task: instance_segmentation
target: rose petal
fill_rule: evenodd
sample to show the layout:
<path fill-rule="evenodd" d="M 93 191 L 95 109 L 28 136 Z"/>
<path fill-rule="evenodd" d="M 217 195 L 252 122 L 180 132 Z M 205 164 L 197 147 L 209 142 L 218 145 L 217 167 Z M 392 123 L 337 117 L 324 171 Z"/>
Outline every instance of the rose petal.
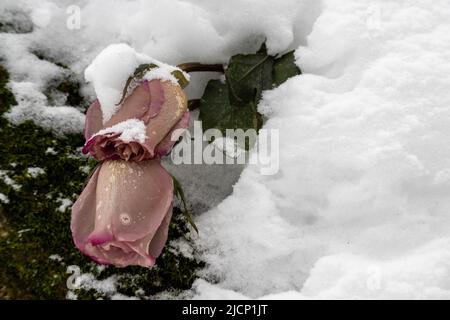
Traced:
<path fill-rule="evenodd" d="M 134 265 L 151 266 L 161 251 L 167 238 L 167 231 L 172 211 L 173 189 L 172 178 L 160 164 L 158 160 L 149 160 L 141 162 L 130 162 L 119 160 L 117 161 L 106 161 L 94 173 L 91 179 L 72 208 L 72 217 L 71 228 L 76 246 L 84 253 L 100 263 L 106 263 L 118 266 Z"/>
<path fill-rule="evenodd" d="M 102 166 L 99 173 L 97 189 L 97 217 L 94 233 L 107 230 L 109 224 L 117 241 L 135 241 L 149 234 L 154 234 L 161 223 L 172 202 L 173 194 L 172 178 L 160 164 L 158 160 L 139 162 L 115 161 L 107 161 Z"/>
<path fill-rule="evenodd" d="M 154 257 L 158 257 L 161 253 L 167 240 L 169 227 L 172 215 L 172 206 L 168 211 L 164 219 L 161 224 L 156 233 L 149 244 L 148 245 L 148 251 L 150 255 Z"/>
<path fill-rule="evenodd" d="M 172 129 L 182 118 L 184 116 L 187 109 L 187 100 L 186 95 L 180 86 L 172 84 L 173 83 L 167 81 L 162 83 L 165 99 L 163 106 L 159 114 L 155 117 L 149 120 L 147 127 L 147 138 L 144 144 L 150 150 L 154 151 L 157 145 L 170 133 Z"/>
<path fill-rule="evenodd" d="M 72 212 L 71 229 L 75 245 L 79 250 L 83 251 L 88 238 L 94 228 L 95 222 L 96 196 L 97 180 L 98 180 L 99 168 L 97 168 L 91 177 L 89 181 L 77 200 L 72 207 Z"/>
<path fill-rule="evenodd" d="M 157 80 L 153 80 L 148 83 L 148 85 L 151 99 L 150 104 L 146 113 L 141 119 L 147 124 L 150 119 L 153 118 L 157 116 L 161 110 L 165 100 L 164 88 L 161 84 L 161 81 Z"/>
<path fill-rule="evenodd" d="M 101 130 L 102 126 L 102 113 L 99 101 L 95 100 L 89 107 L 86 112 L 85 122 L 84 135 L 86 140 L 87 140 L 94 134 L 100 130 Z"/>
<path fill-rule="evenodd" d="M 189 125 L 189 121 L 190 115 L 189 111 L 186 111 L 183 116 L 179 121 L 156 147 L 156 154 L 160 157 L 167 155 L 171 150 L 176 141 L 177 141 L 184 131 L 178 129 L 187 129 Z"/>
<path fill-rule="evenodd" d="M 149 82 L 145 80 L 135 88 L 130 95 L 128 95 L 116 113 L 102 127 L 107 128 L 129 119 L 142 119 L 147 115 L 156 116 L 160 111 L 164 101 L 164 91 L 160 80 L 153 80 Z"/>
<path fill-rule="evenodd" d="M 163 220 L 156 233 L 151 236 L 149 235 L 141 239 L 134 242 L 127 242 L 131 247 L 145 258 L 149 255 L 152 257 L 158 257 L 161 253 L 167 240 L 169 226 L 172 215 L 172 205 L 167 212 Z"/>

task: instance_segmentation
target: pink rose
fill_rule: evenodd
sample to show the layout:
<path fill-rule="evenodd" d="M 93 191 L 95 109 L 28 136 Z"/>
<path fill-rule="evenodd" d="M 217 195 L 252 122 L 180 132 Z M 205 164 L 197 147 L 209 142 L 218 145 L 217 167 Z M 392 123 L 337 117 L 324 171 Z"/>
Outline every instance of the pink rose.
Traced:
<path fill-rule="evenodd" d="M 181 87 L 167 81 L 154 80 L 141 82 L 124 101 L 120 109 L 103 125 L 101 107 L 97 99 L 86 112 L 85 135 L 87 141 L 83 149 L 83 153 L 89 153 L 98 160 L 104 160 L 94 173 L 72 208 L 71 228 L 74 241 L 78 249 L 99 263 L 123 267 L 128 265 L 153 266 L 165 244 L 172 212 L 173 182 L 169 173 L 161 166 L 159 158 L 170 151 L 178 135 L 172 135 L 177 128 L 187 128 L 189 118 L 186 97 Z"/>
<path fill-rule="evenodd" d="M 177 137 L 171 137 L 174 130 L 187 127 L 189 119 L 189 114 L 187 107 L 186 95 L 180 86 L 167 81 L 154 80 L 150 81 L 144 80 L 124 101 L 119 110 L 103 125 L 101 108 L 98 99 L 90 106 L 86 114 L 85 136 L 87 141 L 83 149 L 83 153 L 89 153 L 98 160 L 113 159 L 120 159 L 136 161 L 140 161 L 166 155 L 171 149 Z M 146 136 L 141 139 L 128 141 L 121 137 L 121 132 L 107 130 L 133 119 L 140 120 L 145 128 L 144 132 Z"/>

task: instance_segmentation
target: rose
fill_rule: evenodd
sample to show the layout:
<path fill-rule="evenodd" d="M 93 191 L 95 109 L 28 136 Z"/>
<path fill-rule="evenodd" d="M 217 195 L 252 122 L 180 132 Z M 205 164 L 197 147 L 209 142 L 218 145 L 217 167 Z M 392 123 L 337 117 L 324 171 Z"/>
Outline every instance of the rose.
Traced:
<path fill-rule="evenodd" d="M 189 113 L 187 109 L 186 95 L 180 86 L 169 81 L 151 80 L 152 81 L 143 80 L 124 101 L 119 110 L 103 125 L 102 120 L 102 113 L 100 104 L 97 99 L 89 108 L 86 114 L 85 136 L 87 141 L 83 149 L 83 153 L 89 153 L 98 160 L 113 159 L 120 159 L 136 161 L 140 161 L 166 155 L 172 147 L 178 136 L 172 136 L 176 129 L 188 127 Z M 139 139 L 130 139 L 123 130 L 127 127 L 126 122 L 131 120 L 141 121 L 143 129 Z"/>
<path fill-rule="evenodd" d="M 179 86 L 168 81 L 153 80 L 145 81 L 139 84 L 125 100 L 116 113 L 104 125 L 101 107 L 97 99 L 90 107 L 86 114 L 85 132 L 86 142 L 82 152 L 89 153 L 99 160 L 104 160 L 94 172 L 91 178 L 72 208 L 71 230 L 75 244 L 79 250 L 99 263 L 116 265 L 122 267 L 130 265 L 152 266 L 162 250 L 167 239 L 168 228 L 172 214 L 173 182 L 169 173 L 161 166 L 159 158 L 169 152 L 181 132 L 175 129 L 187 128 L 189 116 L 185 94 Z"/>
<path fill-rule="evenodd" d="M 148 267 L 153 266 L 163 248 L 167 238 L 168 228 L 172 213 L 173 185 L 172 178 L 161 165 L 158 159 L 139 162 L 133 162 L 121 160 L 107 160 L 96 170 L 78 199 L 72 207 L 72 215 L 71 228 L 74 241 L 78 249 L 98 263 L 107 264 L 123 267 L 130 265 L 138 265 Z"/>

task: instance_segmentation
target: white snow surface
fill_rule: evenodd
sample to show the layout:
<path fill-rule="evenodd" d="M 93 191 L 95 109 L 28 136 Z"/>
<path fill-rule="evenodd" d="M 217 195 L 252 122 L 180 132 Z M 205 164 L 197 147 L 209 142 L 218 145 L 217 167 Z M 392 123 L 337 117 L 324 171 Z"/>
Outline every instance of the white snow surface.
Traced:
<path fill-rule="evenodd" d="M 265 37 L 270 53 L 276 53 L 294 49 L 303 74 L 266 93 L 258 108 L 268 119 L 264 126 L 280 131 L 280 172 L 272 176 L 260 176 L 258 166 L 246 166 L 230 195 L 218 205 L 195 217 L 200 234 L 196 241 L 208 266 L 189 292 L 193 298 L 287 298 L 296 299 L 331 298 L 450 298 L 450 89 L 450 3 L 446 0 L 405 0 L 395 1 L 367 0 L 316 0 L 144 1 L 81 1 L 81 30 L 68 30 L 65 26 L 67 17 L 66 6 L 76 1 L 6 1 L 0 3 L 0 10 L 21 10 L 32 17 L 34 32 L 25 34 L 0 33 L 0 52 L 11 75 L 11 87 L 16 94 L 34 89 L 32 96 L 39 98 L 47 80 L 62 72 L 60 67 L 35 57 L 29 52 L 35 48 L 50 52 L 79 75 L 99 52 L 110 44 L 127 43 L 138 52 L 172 64 L 190 61 L 226 63 L 232 54 L 255 51 Z M 191 98 L 199 97 L 208 75 L 193 78 L 187 92 Z M 68 123 L 82 131 L 82 123 L 61 115 L 48 125 L 63 128 Z M 196 183 L 196 191 L 208 200 L 207 174 Z M 28 117 L 46 125 L 37 112 L 28 112 Z M 192 171 L 186 170 L 184 180 L 193 180 Z M 110 73 L 125 67 L 121 64 L 112 66 Z M 87 86 L 84 93 L 93 98 L 92 88 Z M 27 107 L 45 107 L 45 100 Z"/>
<path fill-rule="evenodd" d="M 307 43 L 296 50 L 297 62 L 305 74 L 289 80 L 277 89 L 265 93 L 259 110 L 269 117 L 264 128 L 280 128 L 280 173 L 274 176 L 260 176 L 256 167 L 247 167 L 234 189 L 234 193 L 214 209 L 200 217 L 197 226 L 207 234 L 202 237 L 206 260 L 210 263 L 209 274 L 220 275 L 219 287 L 252 297 L 258 297 L 284 291 L 296 291 L 294 298 L 450 298 L 450 212 L 449 181 L 450 149 L 448 145 L 450 112 L 450 48 L 449 23 L 450 3 L 443 1 L 409 1 L 387 2 L 351 1 L 322 1 L 320 14 L 307 38 Z M 216 287 L 199 286 L 201 297 L 219 294 Z"/>
<path fill-rule="evenodd" d="M 57 134 L 62 135 L 68 133 L 77 133 L 81 132 L 84 125 L 85 115 L 75 108 L 68 106 L 48 106 L 46 97 L 37 87 L 35 83 L 29 82 L 17 82 L 11 81 L 10 86 L 18 104 L 12 107 L 11 110 L 3 115 L 7 119 L 13 124 L 19 124 L 27 120 L 32 120 L 37 124 L 46 129 L 51 130 Z"/>

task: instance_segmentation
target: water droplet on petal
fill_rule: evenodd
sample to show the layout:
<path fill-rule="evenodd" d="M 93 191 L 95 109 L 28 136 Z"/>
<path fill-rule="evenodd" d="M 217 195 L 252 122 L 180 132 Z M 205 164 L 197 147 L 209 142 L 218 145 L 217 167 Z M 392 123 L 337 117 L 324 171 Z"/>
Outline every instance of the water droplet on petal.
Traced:
<path fill-rule="evenodd" d="M 120 220 L 123 225 L 129 225 L 131 222 L 131 218 L 129 214 L 127 213 L 121 213 L 119 217 Z"/>

